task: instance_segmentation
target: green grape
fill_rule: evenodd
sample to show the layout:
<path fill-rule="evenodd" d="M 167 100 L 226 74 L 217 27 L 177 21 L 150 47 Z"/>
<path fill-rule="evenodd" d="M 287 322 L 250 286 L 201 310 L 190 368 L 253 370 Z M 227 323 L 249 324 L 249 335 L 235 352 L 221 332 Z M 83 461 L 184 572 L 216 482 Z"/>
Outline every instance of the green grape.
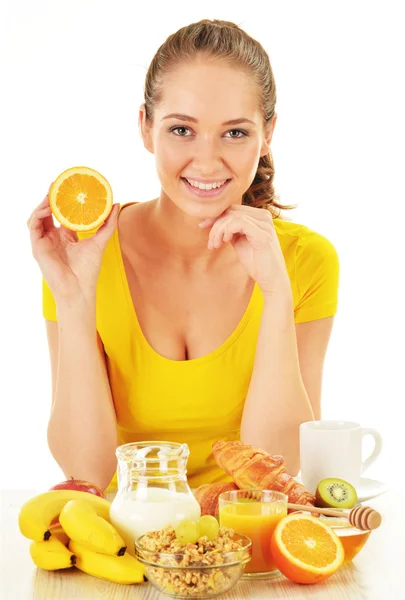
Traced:
<path fill-rule="evenodd" d="M 199 538 L 199 534 L 197 524 L 196 522 L 189 520 L 184 520 L 178 524 L 175 530 L 176 537 L 181 544 L 185 545 L 189 543 L 195 544 Z"/>
<path fill-rule="evenodd" d="M 214 516 L 209 515 L 205 515 L 200 518 L 198 524 L 198 528 L 200 536 L 207 536 L 209 540 L 213 540 L 217 538 L 219 530 L 219 524 L 217 520 Z"/>

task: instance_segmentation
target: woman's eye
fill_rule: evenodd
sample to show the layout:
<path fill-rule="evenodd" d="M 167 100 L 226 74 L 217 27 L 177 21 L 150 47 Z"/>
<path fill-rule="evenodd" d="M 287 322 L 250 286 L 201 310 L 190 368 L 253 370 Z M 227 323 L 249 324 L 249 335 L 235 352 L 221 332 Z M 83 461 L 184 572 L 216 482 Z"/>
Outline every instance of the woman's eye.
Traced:
<path fill-rule="evenodd" d="M 247 136 L 248 135 L 247 132 L 241 130 L 235 129 L 234 130 L 230 130 L 229 133 L 235 132 L 238 133 L 243 134 L 240 136 L 231 136 L 231 137 L 236 139 Z"/>
<path fill-rule="evenodd" d="M 170 129 L 170 131 L 181 130 L 187 130 L 189 129 L 183 126 L 176 126 L 178 127 L 174 127 Z M 180 134 L 178 134 L 182 137 L 186 137 L 184 136 Z"/>
<path fill-rule="evenodd" d="M 233 129 L 226 133 L 233 133 L 242 134 L 240 135 L 234 136 L 236 135 L 230 135 L 231 139 L 240 139 L 247 136 L 249 134 L 245 131 L 236 129 Z M 172 132 L 177 131 L 176 135 L 180 137 L 189 137 L 184 135 L 179 130 L 188 131 L 190 130 L 186 127 L 182 126 L 175 126 L 168 131 Z"/>

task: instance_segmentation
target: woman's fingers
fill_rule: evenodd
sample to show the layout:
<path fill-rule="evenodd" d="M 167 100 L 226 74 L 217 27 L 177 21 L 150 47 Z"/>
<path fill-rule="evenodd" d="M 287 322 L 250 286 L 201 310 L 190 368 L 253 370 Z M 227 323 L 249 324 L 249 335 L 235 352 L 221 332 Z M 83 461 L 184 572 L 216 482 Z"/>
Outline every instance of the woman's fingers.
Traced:
<path fill-rule="evenodd" d="M 66 227 L 62 225 L 60 225 L 57 229 L 59 230 L 64 239 L 69 241 L 72 242 L 77 242 L 79 241 L 78 234 L 77 232 Z M 57 228 L 53 225 L 55 229 Z"/>
<path fill-rule="evenodd" d="M 34 210 L 27 221 L 27 225 L 30 232 L 31 243 L 34 244 L 43 237 L 44 233 L 53 230 L 51 229 L 56 229 L 53 220 L 49 199 L 49 194 L 53 181 L 49 187 L 48 193 L 41 202 Z"/>
<path fill-rule="evenodd" d="M 50 207 L 45 207 L 41 209 L 38 209 L 34 212 L 30 218 L 29 223 L 29 229 L 33 229 L 39 226 L 40 223 L 42 223 L 43 219 L 52 214 L 51 209 Z"/>
<path fill-rule="evenodd" d="M 118 221 L 118 217 L 120 210 L 120 205 L 118 204 L 114 204 L 110 213 L 107 218 L 92 238 L 94 242 L 99 248 L 100 250 L 104 251 L 105 248 L 117 225 Z"/>
<path fill-rule="evenodd" d="M 261 208 L 254 207 L 244 204 L 234 204 L 230 206 L 228 210 L 237 213 L 244 213 L 254 218 L 266 221 L 270 218 L 272 221 L 272 216 L 269 210 Z"/>
<path fill-rule="evenodd" d="M 220 218 L 214 223 L 209 234 L 208 244 L 208 248 L 215 248 L 221 245 L 224 232 L 224 228 L 231 220 L 236 218 L 230 214 Z"/>
<path fill-rule="evenodd" d="M 208 218 L 199 223 L 200 228 L 205 229 L 211 228 L 210 235 L 210 247 L 217 247 L 216 244 L 220 242 L 218 236 L 220 229 L 222 229 L 225 223 L 229 223 L 234 219 L 247 219 L 253 222 L 264 231 L 274 230 L 273 219 L 271 213 L 267 210 L 245 205 L 233 204 L 219 216 L 215 218 Z M 231 241 L 232 236 L 229 232 L 224 236 L 223 241 L 227 242 Z"/>
<path fill-rule="evenodd" d="M 234 215 L 230 215 L 216 222 L 212 228 L 209 237 L 209 248 L 219 248 L 224 241 L 229 242 L 231 241 L 233 236 L 239 237 L 239 235 L 243 235 L 248 239 L 250 243 L 262 243 L 270 233 L 263 227 L 262 227 L 260 222 L 245 215 L 238 217 Z"/>
<path fill-rule="evenodd" d="M 35 210 L 29 220 L 28 227 L 30 232 L 30 236 L 32 244 L 35 244 L 38 240 L 42 238 L 44 231 L 44 220 L 48 218 L 52 219 L 50 206 Z"/>

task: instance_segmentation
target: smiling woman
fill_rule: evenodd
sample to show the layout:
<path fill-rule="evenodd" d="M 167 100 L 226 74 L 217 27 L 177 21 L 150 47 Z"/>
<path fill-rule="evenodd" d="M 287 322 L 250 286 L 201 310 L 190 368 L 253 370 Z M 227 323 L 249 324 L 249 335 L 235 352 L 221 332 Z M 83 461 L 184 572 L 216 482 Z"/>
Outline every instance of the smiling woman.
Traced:
<path fill-rule="evenodd" d="M 76 234 L 54 226 L 47 210 L 48 196 L 33 213 L 29 221 L 34 255 L 43 272 L 43 313 L 46 320 L 52 368 L 53 402 L 47 437 L 53 455 L 65 473 L 104 486 L 116 487 L 116 445 L 149 439 L 187 443 L 190 449 L 188 472 L 190 486 L 231 479 L 217 466 L 211 451 L 215 440 L 241 440 L 283 457 L 291 476 L 299 470 L 299 424 L 320 416 L 322 369 L 337 303 L 339 264 L 334 245 L 319 233 L 281 218 L 280 204 L 273 188 L 274 169 L 270 145 L 276 121 L 276 88 L 268 56 L 263 47 L 233 22 L 205 19 L 172 33 L 157 51 L 146 74 L 144 101 L 139 110 L 139 124 L 144 146 L 154 157 L 161 188 L 158 199 L 116 206 L 102 227 L 95 231 Z"/>

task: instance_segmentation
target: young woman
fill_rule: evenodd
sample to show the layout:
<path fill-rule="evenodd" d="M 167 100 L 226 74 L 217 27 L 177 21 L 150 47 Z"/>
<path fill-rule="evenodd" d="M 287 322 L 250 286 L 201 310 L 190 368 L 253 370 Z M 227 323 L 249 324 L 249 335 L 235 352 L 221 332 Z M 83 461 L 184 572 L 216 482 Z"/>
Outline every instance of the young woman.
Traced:
<path fill-rule="evenodd" d="M 154 154 L 161 190 L 159 197 L 146 202 L 115 205 L 107 221 L 96 231 L 80 235 L 54 225 L 47 195 L 28 220 L 33 252 L 44 277 L 43 309 L 49 342 L 54 396 L 48 429 L 50 451 L 65 474 L 113 488 L 116 484 L 116 446 L 130 441 L 163 440 L 186 442 L 190 449 L 188 476 L 191 488 L 204 483 L 229 480 L 212 458 L 213 441 L 239 439 L 285 457 L 287 471 L 294 476 L 299 470 L 299 423 L 320 418 L 322 370 L 337 304 L 339 265 L 335 248 L 325 237 L 303 226 L 282 219 L 276 199 L 272 183 L 274 171 L 270 145 L 276 121 L 276 89 L 269 58 L 263 47 L 232 22 L 206 19 L 178 30 L 158 49 L 146 75 L 144 103 L 140 107 L 139 122 L 145 149 Z"/>

